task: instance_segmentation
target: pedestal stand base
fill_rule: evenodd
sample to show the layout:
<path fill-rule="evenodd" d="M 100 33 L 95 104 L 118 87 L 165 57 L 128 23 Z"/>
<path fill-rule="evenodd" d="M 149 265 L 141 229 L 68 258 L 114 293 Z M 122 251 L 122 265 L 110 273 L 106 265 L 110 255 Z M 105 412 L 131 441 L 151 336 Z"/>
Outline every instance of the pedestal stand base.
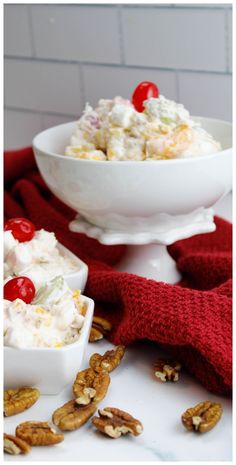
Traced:
<path fill-rule="evenodd" d="M 211 232 L 215 230 L 215 227 L 212 208 L 206 209 L 202 207 L 189 214 L 173 216 L 165 214 L 159 214 L 152 226 L 148 225 L 144 231 L 140 230 L 134 230 L 131 223 L 131 231 L 128 227 L 121 230 L 116 230 L 92 224 L 83 217 L 79 215 L 70 223 L 69 227 L 71 231 L 84 233 L 91 237 L 96 239 L 103 244 L 109 245 L 128 244 L 127 253 L 117 267 L 118 270 L 135 274 L 148 278 L 169 283 L 176 283 L 182 278 L 177 270 L 175 261 L 169 256 L 166 245 L 170 245 L 176 241 L 190 237 L 196 234 Z"/>
<path fill-rule="evenodd" d="M 131 245 L 127 246 L 127 251 L 125 256 L 116 268 L 117 270 L 135 274 L 144 277 L 158 281 L 174 284 L 180 281 L 181 276 L 176 267 L 176 263 L 169 254 L 166 246 L 157 244 L 151 244 L 147 245 Z"/>

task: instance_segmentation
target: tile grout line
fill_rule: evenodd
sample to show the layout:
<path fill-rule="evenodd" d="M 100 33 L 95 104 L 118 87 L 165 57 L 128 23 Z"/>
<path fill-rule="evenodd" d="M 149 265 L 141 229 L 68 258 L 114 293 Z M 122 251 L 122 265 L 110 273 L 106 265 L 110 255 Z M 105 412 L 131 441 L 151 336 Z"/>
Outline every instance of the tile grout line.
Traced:
<path fill-rule="evenodd" d="M 177 102 L 180 102 L 180 94 L 179 79 L 179 72 L 177 69 L 175 75 L 175 80 L 176 92 Z"/>
<path fill-rule="evenodd" d="M 69 118 L 67 117 L 77 118 L 78 120 L 78 115 L 72 114 L 59 113 L 53 112 L 49 112 L 44 110 L 28 109 L 20 107 L 5 105 L 4 108 L 5 111 L 9 111 L 26 113 L 31 114 L 36 114 L 44 116 L 55 116 Z"/>
<path fill-rule="evenodd" d="M 225 32 L 224 30 L 225 36 L 225 60 L 226 72 L 229 72 L 230 67 L 229 64 L 229 26 L 229 21 L 228 10 L 226 7 L 224 10 L 224 18 Z"/>
<path fill-rule="evenodd" d="M 135 65 L 115 63 L 103 63 L 88 61 L 62 60 L 45 58 L 32 57 L 9 55 L 5 55 L 5 60 L 14 61 L 22 61 L 35 62 L 49 64 L 74 65 L 80 65 L 92 67 L 94 66 L 102 68 L 104 67 L 111 68 L 125 69 L 130 70 L 134 69 L 141 70 L 145 69 L 148 70 L 168 72 L 184 72 L 200 74 L 225 75 L 225 74 L 232 75 L 232 72 L 228 71 L 206 70 L 202 69 L 174 68 L 149 66 Z"/>
<path fill-rule="evenodd" d="M 223 10 L 226 6 L 223 4 L 216 4 L 213 6 L 201 6 L 205 4 L 196 5 L 189 7 L 188 4 L 182 5 L 177 6 L 176 4 L 162 4 L 158 5 L 157 3 L 149 4 L 142 4 L 144 3 L 136 4 L 124 4 L 120 3 L 120 5 L 125 8 L 139 9 L 143 8 L 144 9 L 163 9 L 172 10 L 170 9 L 179 10 L 183 9 L 198 10 L 200 9 L 204 11 L 207 10 Z M 65 6 L 72 8 L 105 8 L 109 9 L 115 8 L 118 4 L 95 4 L 97 3 L 91 4 L 88 3 L 84 4 L 68 4 L 61 3 L 63 4 L 53 4 L 54 7 L 59 8 Z M 47 2 L 46 4 L 40 4 L 38 5 L 48 6 Z M 227 7 L 230 8 L 231 4 Z"/>
<path fill-rule="evenodd" d="M 118 24 L 118 28 L 119 42 L 120 48 L 121 64 L 125 65 L 125 54 L 124 39 L 124 35 L 122 17 L 122 5 L 120 4 L 118 5 L 117 6 L 117 10 Z"/>
<path fill-rule="evenodd" d="M 83 65 L 81 64 L 79 64 L 78 69 L 80 90 L 81 92 L 81 100 L 82 108 L 84 108 L 86 103 L 86 98 L 85 85 L 84 72 Z"/>
<path fill-rule="evenodd" d="M 27 11 L 28 21 L 30 36 L 31 41 L 31 45 L 32 57 L 35 58 L 36 58 L 36 49 L 34 37 L 33 24 L 32 16 L 31 5 L 29 4 L 26 5 Z"/>

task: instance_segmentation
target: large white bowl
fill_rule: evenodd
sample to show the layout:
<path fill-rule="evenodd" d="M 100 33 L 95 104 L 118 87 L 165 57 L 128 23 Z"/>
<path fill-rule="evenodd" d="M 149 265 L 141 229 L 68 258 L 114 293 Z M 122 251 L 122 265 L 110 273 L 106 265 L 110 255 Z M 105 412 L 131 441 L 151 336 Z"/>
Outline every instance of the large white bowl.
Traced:
<path fill-rule="evenodd" d="M 160 219 L 163 221 L 163 215 L 186 215 L 202 207 L 210 207 L 223 196 L 229 192 L 231 188 L 232 157 L 231 124 L 226 122 L 207 118 L 196 118 L 208 132 L 212 134 L 216 140 L 220 141 L 223 149 L 218 153 L 191 158 L 143 162 L 131 161 L 122 162 L 116 161 L 99 161 L 79 160 L 63 156 L 64 150 L 76 126 L 76 122 L 68 123 L 51 128 L 37 135 L 33 141 L 33 147 L 39 169 L 45 181 L 53 193 L 60 199 L 78 212 L 89 222 L 99 227 L 122 231 L 144 232 L 153 230 Z"/>
<path fill-rule="evenodd" d="M 82 329 L 78 340 L 72 344 L 67 345 L 61 348 L 43 348 L 21 349 L 4 347 L 4 389 L 12 389 L 27 386 L 37 387 L 42 394 L 58 394 L 68 383 L 72 383 L 81 366 L 86 350 L 91 327 L 94 307 L 94 302 L 93 300 L 83 296 L 84 301 L 87 305 L 87 311 Z"/>

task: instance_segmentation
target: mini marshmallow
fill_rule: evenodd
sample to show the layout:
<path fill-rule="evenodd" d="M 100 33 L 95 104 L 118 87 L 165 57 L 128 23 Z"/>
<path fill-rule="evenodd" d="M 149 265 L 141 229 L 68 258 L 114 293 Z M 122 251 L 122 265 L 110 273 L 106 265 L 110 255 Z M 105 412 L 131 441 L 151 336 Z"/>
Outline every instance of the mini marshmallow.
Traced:
<path fill-rule="evenodd" d="M 4 238 L 3 236 L 4 242 L 4 260 L 5 260 L 9 252 L 18 244 L 18 240 L 14 238 L 14 237 L 11 231 L 9 230 L 5 231 L 4 232 Z"/>
<path fill-rule="evenodd" d="M 13 273 L 17 275 L 20 271 L 22 273 L 26 267 L 27 268 L 32 262 L 32 254 L 27 245 L 27 243 L 19 243 L 18 245 L 14 247 L 14 249 L 9 252 L 6 259 L 6 263 L 9 267 Z"/>
<path fill-rule="evenodd" d="M 130 106 L 125 105 L 117 103 L 113 106 L 110 117 L 110 123 L 114 126 L 116 126 L 124 128 L 129 128 L 134 111 L 134 109 Z"/>
<path fill-rule="evenodd" d="M 52 254 L 56 248 L 57 242 L 57 240 L 54 233 L 42 229 L 38 231 L 37 230 L 34 237 L 28 244 L 34 259 L 42 261 L 46 260 L 50 260 L 50 254 Z"/>

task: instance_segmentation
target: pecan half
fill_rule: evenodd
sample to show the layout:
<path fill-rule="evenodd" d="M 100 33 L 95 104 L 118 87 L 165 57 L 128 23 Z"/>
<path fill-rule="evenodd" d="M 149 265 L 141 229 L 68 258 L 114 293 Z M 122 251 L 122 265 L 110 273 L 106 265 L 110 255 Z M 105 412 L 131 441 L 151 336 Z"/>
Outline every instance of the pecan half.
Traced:
<path fill-rule="evenodd" d="M 181 418 L 183 424 L 187 430 L 192 431 L 197 431 L 201 433 L 207 432 L 213 428 L 217 424 L 221 417 L 222 413 L 222 408 L 221 404 L 217 403 L 213 403 L 209 401 L 205 401 L 198 404 L 194 407 L 187 409 L 183 414 Z"/>
<path fill-rule="evenodd" d="M 112 324 L 111 326 L 110 322 L 103 318 L 96 316 L 94 316 L 93 319 L 92 326 L 89 338 L 89 342 L 93 342 L 97 341 L 101 339 L 112 329 Z"/>
<path fill-rule="evenodd" d="M 26 454 L 30 452 L 31 448 L 31 446 L 25 441 L 15 436 L 4 433 L 4 439 L 3 437 L 4 447 L 4 452 L 5 452 L 12 455 Z"/>
<path fill-rule="evenodd" d="M 62 442 L 64 439 L 64 435 L 60 433 L 56 433 L 58 432 L 50 426 L 48 422 L 27 421 L 18 425 L 16 429 L 16 436 L 24 440 L 33 446 L 40 446 L 53 445 Z"/>
<path fill-rule="evenodd" d="M 23 388 L 8 390 L 4 391 L 4 416 L 10 416 L 22 412 L 27 409 L 31 407 L 38 399 L 40 395 L 39 389 L 28 387 L 23 387 Z"/>
<path fill-rule="evenodd" d="M 97 403 L 101 401 L 105 396 L 107 392 L 110 381 L 110 377 L 108 373 L 104 372 L 96 373 L 91 367 L 82 371 L 77 374 L 76 379 L 73 385 L 73 391 L 76 398 L 77 404 L 83 405 L 87 405 L 92 401 Z"/>
<path fill-rule="evenodd" d="M 70 431 L 77 429 L 85 423 L 93 414 L 96 410 L 96 404 L 97 403 L 93 402 L 87 405 L 79 405 L 75 400 L 71 400 L 58 409 L 54 412 L 52 417 L 53 423 L 61 429 L 61 430 Z"/>
<path fill-rule="evenodd" d="M 181 368 L 181 366 L 178 362 L 160 359 L 156 362 L 154 367 L 155 371 L 155 376 L 163 382 L 170 381 L 174 382 L 178 381 L 179 377 L 179 372 Z"/>
<path fill-rule="evenodd" d="M 90 332 L 89 338 L 89 342 L 97 342 L 99 340 L 103 339 L 104 336 L 103 336 L 102 332 L 93 326 L 92 325 Z"/>
<path fill-rule="evenodd" d="M 138 420 L 134 418 L 129 414 L 117 408 L 106 407 L 106 408 L 98 410 L 99 416 L 92 419 L 92 423 L 96 426 L 98 430 L 112 438 L 117 438 L 128 433 L 130 433 L 135 436 L 139 435 L 143 431 L 143 427 L 142 423 Z"/>
<path fill-rule="evenodd" d="M 125 351 L 125 346 L 119 345 L 113 350 L 108 351 L 103 355 L 96 353 L 92 355 L 89 362 L 92 369 L 97 372 L 105 371 L 110 372 L 116 368 L 120 363 L 124 355 Z"/>

